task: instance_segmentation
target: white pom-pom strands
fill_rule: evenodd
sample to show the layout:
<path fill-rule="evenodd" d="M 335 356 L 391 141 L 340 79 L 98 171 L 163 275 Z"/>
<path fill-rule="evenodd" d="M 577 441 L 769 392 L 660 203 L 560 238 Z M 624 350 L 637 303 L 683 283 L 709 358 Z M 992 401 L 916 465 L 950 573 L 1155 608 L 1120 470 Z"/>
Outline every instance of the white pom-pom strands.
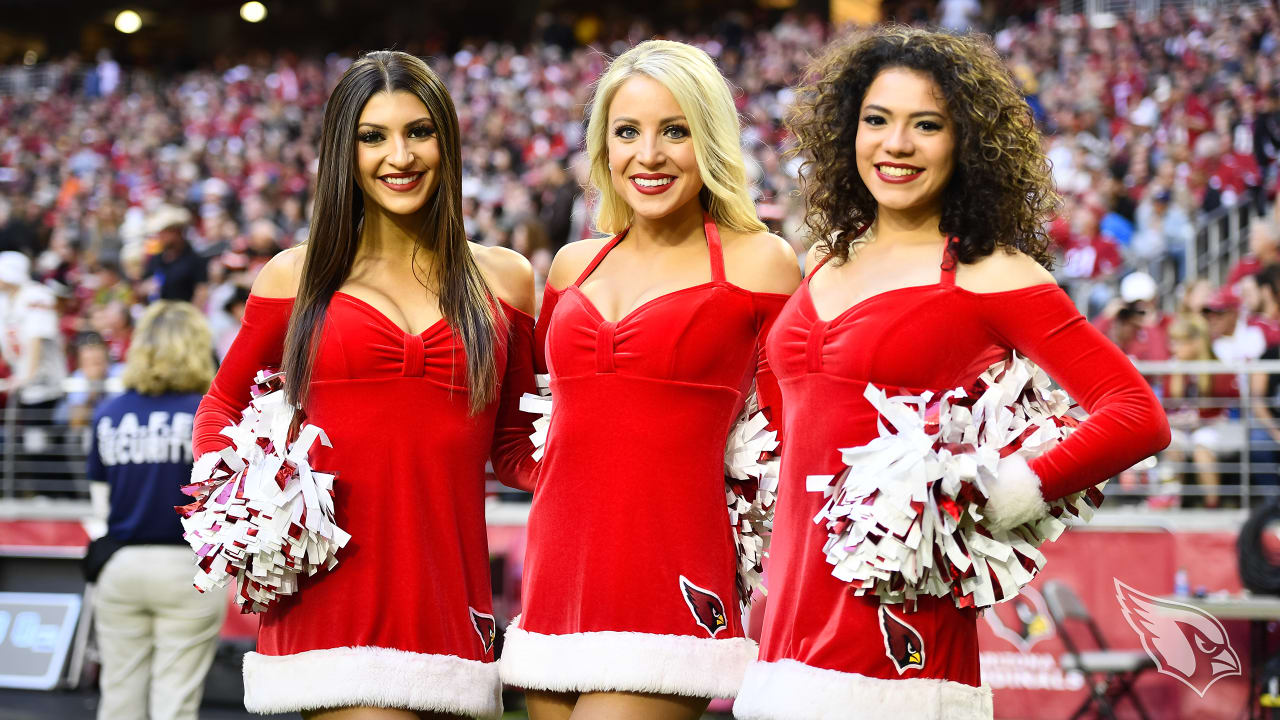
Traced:
<path fill-rule="evenodd" d="M 308 454 L 316 440 L 331 448 L 329 438 L 317 426 L 302 424 L 295 441 L 288 441 L 296 409 L 284 399 L 283 374 L 260 371 L 255 379 L 254 398 L 238 423 L 220 431 L 233 441 L 229 447 L 202 455 L 193 466 L 192 481 L 182 491 L 198 499 L 191 504 L 176 508 L 182 516 L 185 537 L 197 554 L 196 589 L 204 592 L 235 580 L 241 612 L 264 612 L 279 597 L 297 592 L 299 575 L 313 575 L 322 568 L 332 569 L 337 562 L 336 552 L 348 543 L 351 537 L 334 523 L 334 475 L 311 469 Z"/>
<path fill-rule="evenodd" d="M 779 444 L 776 431 L 769 428 L 768 418 L 758 408 L 756 395 L 753 391 L 729 434 L 725 452 L 726 498 L 738 562 L 737 588 L 742 608 L 748 605 L 756 588 L 765 593 L 762 575 L 762 565 L 770 540 L 779 477 L 780 461 L 776 453 Z"/>
<path fill-rule="evenodd" d="M 520 410 L 541 416 L 533 422 L 534 431 L 530 438 L 535 448 L 531 458 L 535 461 L 539 461 L 543 456 L 549 427 L 552 408 L 552 400 L 550 396 L 550 374 L 540 374 L 535 376 L 539 394 L 535 395 L 526 392 L 520 399 Z"/>
<path fill-rule="evenodd" d="M 1059 536 L 1066 528 L 1063 518 L 1068 515 L 1088 521 L 1102 500 L 1101 485 L 1045 504 L 1037 479 L 1025 462 L 1063 440 L 1079 422 L 1062 390 L 1050 390 L 1049 378 L 1033 364 L 1016 355 L 987 369 L 970 392 L 957 387 L 934 400 L 933 394 L 888 397 L 882 390 L 868 384 L 864 395 L 880 414 L 879 436 L 863 446 L 840 449 L 845 468 L 836 476 L 809 476 L 807 489 L 825 493 L 829 499 L 814 521 L 829 530 L 825 551 L 834 576 L 851 584 L 856 594 L 873 593 L 884 602 L 913 604 L 918 596 L 952 597 L 957 607 L 987 607 L 1016 595 L 1044 567 L 1045 559 L 1036 547 Z"/>

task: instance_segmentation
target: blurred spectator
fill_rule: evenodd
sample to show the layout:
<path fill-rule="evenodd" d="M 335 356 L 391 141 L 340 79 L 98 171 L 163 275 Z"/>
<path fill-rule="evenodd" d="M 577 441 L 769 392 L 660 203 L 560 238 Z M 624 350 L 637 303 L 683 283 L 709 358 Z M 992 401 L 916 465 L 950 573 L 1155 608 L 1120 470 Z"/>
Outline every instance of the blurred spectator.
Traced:
<path fill-rule="evenodd" d="M 0 352 L 10 370 L 9 390 L 17 395 L 17 421 L 21 429 L 18 458 L 22 465 L 22 477 L 41 483 L 33 487 L 41 491 L 53 490 L 44 481 L 65 479 L 65 468 L 58 465 L 58 456 L 50 453 L 54 449 L 53 412 L 62 392 L 62 383 L 66 376 L 66 365 L 54 293 L 31 278 L 29 258 L 14 251 L 2 251 L 0 255 Z"/>
<path fill-rule="evenodd" d="M 108 380 L 119 377 L 125 366 L 121 363 L 111 361 L 108 345 L 98 333 L 88 332 L 76 340 L 75 347 L 75 361 L 77 369 L 70 375 L 69 390 L 57 407 L 54 414 L 55 423 L 75 430 L 88 427 L 95 411 L 101 403 L 115 394 L 108 391 L 106 385 Z"/>
<path fill-rule="evenodd" d="M 541 189 L 537 199 L 541 209 L 539 213 L 548 241 L 545 245 L 553 253 L 570 240 L 573 207 L 578 196 L 582 194 L 582 190 L 570 177 L 560 162 L 548 161 L 542 166 Z"/>
<path fill-rule="evenodd" d="M 39 237 L 34 217 L 30 213 L 31 204 L 14 197 L 12 201 L 0 197 L 0 251 L 15 251 L 30 255 L 37 251 L 39 244 Z"/>
<path fill-rule="evenodd" d="M 1094 319 L 1095 326 L 1105 334 L 1131 358 L 1138 361 L 1152 361 L 1169 359 L 1170 355 L 1168 340 L 1164 327 L 1165 323 L 1155 304 L 1157 289 L 1154 279 L 1145 272 L 1134 272 L 1124 277 L 1120 286 L 1120 295 L 1108 304 L 1101 315 Z"/>
<path fill-rule="evenodd" d="M 1255 360 L 1261 357 L 1266 347 L 1266 340 L 1263 331 L 1259 328 L 1248 324 L 1241 312 L 1240 298 L 1227 286 L 1216 291 L 1204 305 L 1202 312 L 1207 322 L 1213 355 L 1216 359 L 1226 362 L 1237 362 L 1245 360 Z"/>
<path fill-rule="evenodd" d="M 101 568 L 94 597 L 97 638 L 102 659 L 98 720 L 125 718 L 195 720 L 227 605 L 224 592 L 199 593 L 191 584 L 193 565 L 174 506 L 188 502 L 179 487 L 188 481 L 192 465 L 191 438 L 195 411 L 214 374 L 210 331 L 195 307 L 185 303 L 162 301 L 152 304 L 140 320 L 138 337 L 131 347 L 123 377 L 126 393 L 105 402 L 93 419 L 94 432 L 87 466 L 99 512 L 107 517 L 107 536 L 95 546 L 113 552 Z"/>
<path fill-rule="evenodd" d="M 1244 429 L 1240 420 L 1230 418 L 1226 405 L 1239 396 L 1238 382 L 1234 374 L 1166 375 L 1161 389 L 1172 430 L 1172 441 L 1164 456 L 1166 462 L 1181 463 L 1191 454 L 1196 482 L 1203 490 L 1201 501 L 1205 507 L 1218 507 L 1220 477 L 1216 464 L 1223 458 L 1238 454 L 1244 448 Z M 1209 345 L 1209 331 L 1204 322 L 1194 317 L 1180 317 L 1171 323 L 1169 330 L 1173 359 L 1181 361 L 1212 361 Z"/>
<path fill-rule="evenodd" d="M 224 359 L 241 326 L 247 301 L 250 294 L 249 289 L 242 286 L 235 286 L 230 295 L 224 302 L 220 312 L 212 315 L 210 325 L 214 327 L 215 345 L 215 351 L 220 362 Z"/>
<path fill-rule="evenodd" d="M 151 299 L 179 300 L 203 305 L 207 279 L 207 261 L 194 250 L 186 239 L 186 231 L 192 217 L 186 209 L 162 204 L 147 221 L 148 234 L 152 236 L 155 244 L 155 250 L 148 259 L 144 277 L 149 281 L 147 296 Z"/>
<path fill-rule="evenodd" d="M 1280 373 L 1254 373 L 1250 375 L 1253 425 L 1250 430 L 1251 460 L 1254 464 L 1251 481 L 1254 485 L 1276 485 L 1278 479 L 1275 463 L 1280 457 L 1280 379 Z M 1280 325 L 1280 264 L 1273 264 L 1262 269 L 1256 276 L 1262 307 L 1262 318 L 1273 325 Z M 1280 360 L 1280 338 L 1269 339 L 1261 360 Z"/>
<path fill-rule="evenodd" d="M 1153 185 L 1136 212 L 1137 220 L 1131 250 L 1135 263 L 1156 275 L 1160 273 L 1159 266 L 1168 258 L 1174 263 L 1176 281 L 1188 276 L 1186 251 L 1189 243 L 1195 237 L 1195 228 L 1185 209 L 1173 201 L 1172 194 L 1168 189 Z"/>
<path fill-rule="evenodd" d="M 111 362 L 124 362 L 132 336 L 132 324 L 128 305 L 120 300 L 113 300 L 96 308 L 89 317 L 90 329 L 102 337 L 107 345 Z"/>
<path fill-rule="evenodd" d="M 1249 225 L 1249 253 L 1242 257 L 1230 271 L 1226 284 L 1234 289 L 1243 278 L 1257 274 L 1265 267 L 1280 260 L 1280 233 L 1273 222 L 1265 219 L 1257 219 Z"/>

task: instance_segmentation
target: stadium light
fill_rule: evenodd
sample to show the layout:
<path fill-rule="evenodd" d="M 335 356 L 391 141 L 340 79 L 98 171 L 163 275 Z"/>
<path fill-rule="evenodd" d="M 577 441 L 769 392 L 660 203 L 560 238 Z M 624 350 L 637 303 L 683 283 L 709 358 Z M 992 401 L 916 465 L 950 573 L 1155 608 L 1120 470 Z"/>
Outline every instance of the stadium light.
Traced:
<path fill-rule="evenodd" d="M 243 4 L 240 9 L 240 15 L 243 20 L 251 23 L 255 23 L 259 22 L 265 18 L 267 14 L 267 10 L 263 3 L 254 0 Z"/>
<path fill-rule="evenodd" d="M 124 10 L 117 14 L 114 23 L 115 29 L 124 34 L 131 34 L 139 30 L 142 24 L 142 20 L 139 14 L 132 10 Z"/>

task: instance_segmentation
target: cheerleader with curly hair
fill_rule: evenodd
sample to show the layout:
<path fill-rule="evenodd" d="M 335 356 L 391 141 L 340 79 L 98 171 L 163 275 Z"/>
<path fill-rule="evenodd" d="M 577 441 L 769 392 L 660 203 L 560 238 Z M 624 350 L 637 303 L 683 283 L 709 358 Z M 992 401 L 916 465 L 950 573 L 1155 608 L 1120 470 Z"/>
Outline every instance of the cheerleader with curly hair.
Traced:
<path fill-rule="evenodd" d="M 981 514 L 986 532 L 995 533 L 1039 519 L 1051 502 L 1098 483 L 1168 444 L 1165 415 L 1147 385 L 1124 355 L 1083 318 L 1046 269 L 1051 263 L 1044 226 L 1057 201 L 1033 116 L 992 47 L 982 39 L 891 26 L 835 45 L 822 57 L 790 123 L 804 159 L 809 224 L 818 240 L 809 254 L 807 278 L 779 315 L 766 348 L 783 393 L 783 465 L 771 555 L 769 598 L 758 661 L 749 669 L 734 714 L 744 720 L 909 717 L 975 719 L 992 717 L 991 693 L 980 680 L 975 601 L 962 591 L 895 605 L 835 577 L 827 556 L 828 531 L 813 521 L 828 502 L 821 488 L 806 489 L 809 477 L 837 475 L 843 467 L 841 449 L 863 446 L 882 434 L 870 384 L 896 396 L 968 387 L 991 366 L 1017 353 L 1037 363 L 1091 414 L 1066 439 L 1028 462 L 1019 452 L 1000 459 Z"/>

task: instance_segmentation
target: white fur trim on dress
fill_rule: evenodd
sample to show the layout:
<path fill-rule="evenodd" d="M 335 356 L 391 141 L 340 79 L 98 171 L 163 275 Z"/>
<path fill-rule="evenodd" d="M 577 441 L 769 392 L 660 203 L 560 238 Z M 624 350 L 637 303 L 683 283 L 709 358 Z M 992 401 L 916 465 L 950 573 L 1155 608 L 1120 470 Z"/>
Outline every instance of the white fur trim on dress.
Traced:
<path fill-rule="evenodd" d="M 621 691 L 700 697 L 730 698 L 738 693 L 745 670 L 757 655 L 756 643 L 746 638 L 704 638 L 691 636 L 609 631 L 553 635 L 525 631 L 518 628 L 518 616 L 508 627 L 499 664 L 503 683 L 520 688 L 560 692 Z"/>
<path fill-rule="evenodd" d="M 1040 479 L 1020 454 L 1015 453 L 1000 460 L 997 465 L 997 471 L 993 482 L 988 482 L 988 499 L 983 511 L 989 528 L 993 530 L 1008 530 L 1028 522 L 1037 520 L 1048 514 L 1050 510 L 1042 495 Z"/>
<path fill-rule="evenodd" d="M 975 687 L 952 681 L 933 679 L 879 679 L 856 674 L 812 667 L 793 660 L 783 660 L 775 662 L 757 662 L 748 667 L 741 691 L 733 707 L 736 720 L 880 720 L 896 718 L 915 720 L 991 720 L 993 713 L 992 693 L 988 686 Z"/>
<path fill-rule="evenodd" d="M 367 706 L 453 713 L 486 719 L 497 718 L 502 714 L 501 687 L 496 663 L 470 660 L 450 655 L 421 654 L 381 647 L 341 647 L 273 657 L 251 651 L 244 656 L 243 670 L 246 710 L 266 714 L 351 706 Z"/>

